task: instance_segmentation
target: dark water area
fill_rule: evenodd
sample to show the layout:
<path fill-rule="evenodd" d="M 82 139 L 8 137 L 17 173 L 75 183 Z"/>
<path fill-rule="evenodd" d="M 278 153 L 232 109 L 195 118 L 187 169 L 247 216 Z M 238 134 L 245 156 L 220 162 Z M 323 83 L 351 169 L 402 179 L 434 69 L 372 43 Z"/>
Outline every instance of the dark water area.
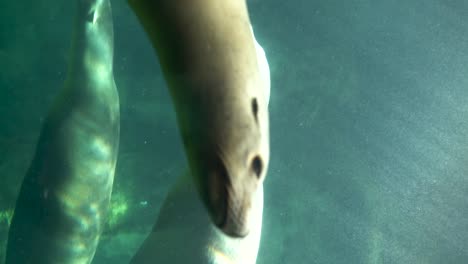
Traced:
<path fill-rule="evenodd" d="M 270 122 L 271 146 L 271 161 L 265 185 L 265 198 L 261 246 L 257 263 L 435 263 L 468 263 L 468 1 L 377 0 L 263 1 L 248 1 L 255 35 L 267 54 L 271 72 Z M 93 263 L 127 263 L 154 222 L 161 204 L 170 186 L 185 168 L 185 160 L 171 102 L 155 55 L 142 29 L 124 1 L 113 1 L 115 42 L 114 73 L 121 103 L 121 140 L 113 196 L 116 222 L 106 230 Z M 4 256 L 8 225 L 20 184 L 32 157 L 39 130 L 50 103 L 62 85 L 65 77 L 71 36 L 73 5 L 40 0 L 30 3 L 1 1 L 0 9 L 0 264 Z"/>

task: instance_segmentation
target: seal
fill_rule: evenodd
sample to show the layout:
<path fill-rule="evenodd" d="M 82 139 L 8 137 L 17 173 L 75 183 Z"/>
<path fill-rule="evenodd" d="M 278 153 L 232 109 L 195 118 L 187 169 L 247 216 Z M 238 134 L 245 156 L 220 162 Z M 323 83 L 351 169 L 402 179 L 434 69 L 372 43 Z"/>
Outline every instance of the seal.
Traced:
<path fill-rule="evenodd" d="M 146 31 L 156 51 L 176 110 L 178 122 L 191 173 L 195 180 L 195 184 L 214 224 L 226 234 L 233 237 L 247 236 L 250 230 L 249 215 L 251 213 L 254 195 L 265 179 L 269 158 L 269 122 L 266 89 L 267 84 L 260 76 L 256 50 L 245 0 L 224 1 L 214 0 L 129 0 L 128 2 Z"/>
<path fill-rule="evenodd" d="M 35 155 L 22 183 L 10 229 L 6 257 L 6 264 L 37 263 L 41 264 L 60 263 L 90 263 L 94 255 L 103 228 L 112 188 L 119 141 L 119 100 L 113 76 L 113 29 L 110 0 L 78 0 L 73 39 L 71 47 L 71 58 L 65 83 L 49 112 L 45 120 L 37 143 Z"/>
<path fill-rule="evenodd" d="M 263 202 L 263 184 L 259 184 L 255 192 L 250 194 L 252 202 L 248 218 L 250 233 L 243 237 L 231 237 L 219 230 L 213 223 L 207 214 L 205 207 L 201 201 L 194 183 L 194 179 L 188 172 L 180 177 L 167 196 L 162 206 L 153 229 L 131 261 L 132 264 L 161 263 L 226 264 L 237 263 L 252 264 L 256 263 L 257 256 L 261 238 Z M 268 105 L 270 90 L 270 74 L 267 60 L 263 49 L 253 36 L 261 77 L 267 85 L 265 87 L 266 102 Z"/>

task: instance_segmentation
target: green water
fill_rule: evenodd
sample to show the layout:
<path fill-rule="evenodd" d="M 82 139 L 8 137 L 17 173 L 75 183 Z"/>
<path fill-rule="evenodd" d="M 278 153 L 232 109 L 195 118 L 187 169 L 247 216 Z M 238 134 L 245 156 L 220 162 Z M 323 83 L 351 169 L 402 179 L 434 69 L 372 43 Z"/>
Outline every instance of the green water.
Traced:
<path fill-rule="evenodd" d="M 265 50 L 270 64 L 272 82 L 270 107 L 271 139 L 271 161 L 266 183 L 262 241 L 257 264 L 304 263 L 425 263 L 468 263 L 468 7 L 467 1 L 369 0 L 267 1 L 253 0 L 248 2 L 255 34 Z M 121 100 L 121 142 L 113 195 L 113 216 L 101 241 L 93 263 L 127 263 L 154 222 L 167 191 L 186 165 L 171 103 L 161 74 L 156 57 L 139 24 L 123 1 L 113 3 L 115 39 L 114 73 Z M 0 0 L 0 262 L 4 256 L 9 216 L 13 210 L 18 189 L 32 156 L 39 131 L 46 111 L 65 78 L 74 9 L 68 3 L 45 0 L 26 2 Z"/>

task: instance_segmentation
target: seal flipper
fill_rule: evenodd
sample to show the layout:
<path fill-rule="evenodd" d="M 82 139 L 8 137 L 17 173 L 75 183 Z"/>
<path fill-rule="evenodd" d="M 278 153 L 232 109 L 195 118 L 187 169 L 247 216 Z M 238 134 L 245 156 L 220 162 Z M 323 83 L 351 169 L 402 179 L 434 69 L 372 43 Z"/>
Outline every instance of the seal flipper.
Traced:
<path fill-rule="evenodd" d="M 78 0 L 71 56 L 66 82 L 49 113 L 42 128 L 31 165 L 22 183 L 9 233 L 6 260 L 6 264 L 19 264 L 32 263 L 45 264 L 90 263 L 94 255 L 103 227 L 112 187 L 118 148 L 119 134 L 119 100 L 113 77 L 112 63 L 113 59 L 113 27 L 109 0 Z"/>
<path fill-rule="evenodd" d="M 170 263 L 215 264 L 228 264 L 232 263 L 255 264 L 260 243 L 262 220 L 263 198 L 263 186 L 261 185 L 253 196 L 251 231 L 248 235 L 242 238 L 233 238 L 226 235 L 213 225 L 200 199 L 192 178 L 188 172 L 179 178 L 168 194 L 160 210 L 158 219 L 151 232 L 143 243 L 138 252 L 132 259 L 131 264 Z"/>

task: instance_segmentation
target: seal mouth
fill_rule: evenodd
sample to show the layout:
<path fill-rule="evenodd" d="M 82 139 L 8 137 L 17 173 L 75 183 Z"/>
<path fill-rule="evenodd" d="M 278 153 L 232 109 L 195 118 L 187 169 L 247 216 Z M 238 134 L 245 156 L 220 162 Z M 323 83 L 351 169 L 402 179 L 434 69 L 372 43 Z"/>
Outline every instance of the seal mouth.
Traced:
<path fill-rule="evenodd" d="M 209 190 L 210 190 L 209 200 L 211 215 L 214 224 L 225 234 L 231 237 L 235 237 L 239 238 L 247 236 L 249 232 L 247 221 L 245 221 L 245 217 L 247 214 L 244 199 L 243 194 L 245 194 L 242 189 L 236 190 L 233 186 L 228 171 L 220 159 L 215 170 L 211 175 Z"/>
<path fill-rule="evenodd" d="M 210 177 L 207 188 L 209 194 L 208 198 L 207 203 L 211 217 L 213 222 L 219 229 L 223 230 L 223 227 L 227 224 L 228 206 L 228 199 L 229 195 L 228 192 L 229 180 L 226 169 L 223 165 L 221 161 L 218 160 L 215 169 L 210 173 Z"/>
<path fill-rule="evenodd" d="M 224 228 L 227 224 L 228 220 L 228 216 L 229 206 L 228 197 L 229 195 L 226 186 L 221 185 L 219 189 L 220 193 L 216 195 L 221 196 L 219 200 L 220 200 L 220 204 L 214 206 L 218 207 L 217 213 L 215 213 L 215 218 L 216 216 L 215 222 L 216 226 L 222 230 L 226 233 Z"/>
<path fill-rule="evenodd" d="M 224 208 L 222 220 L 218 226 L 225 234 L 231 237 L 239 238 L 243 238 L 249 234 L 249 229 L 245 217 L 248 213 L 244 211 L 249 209 L 244 208 L 243 203 L 239 203 L 235 198 L 236 196 L 231 194 L 229 188 L 227 188 Z"/>

